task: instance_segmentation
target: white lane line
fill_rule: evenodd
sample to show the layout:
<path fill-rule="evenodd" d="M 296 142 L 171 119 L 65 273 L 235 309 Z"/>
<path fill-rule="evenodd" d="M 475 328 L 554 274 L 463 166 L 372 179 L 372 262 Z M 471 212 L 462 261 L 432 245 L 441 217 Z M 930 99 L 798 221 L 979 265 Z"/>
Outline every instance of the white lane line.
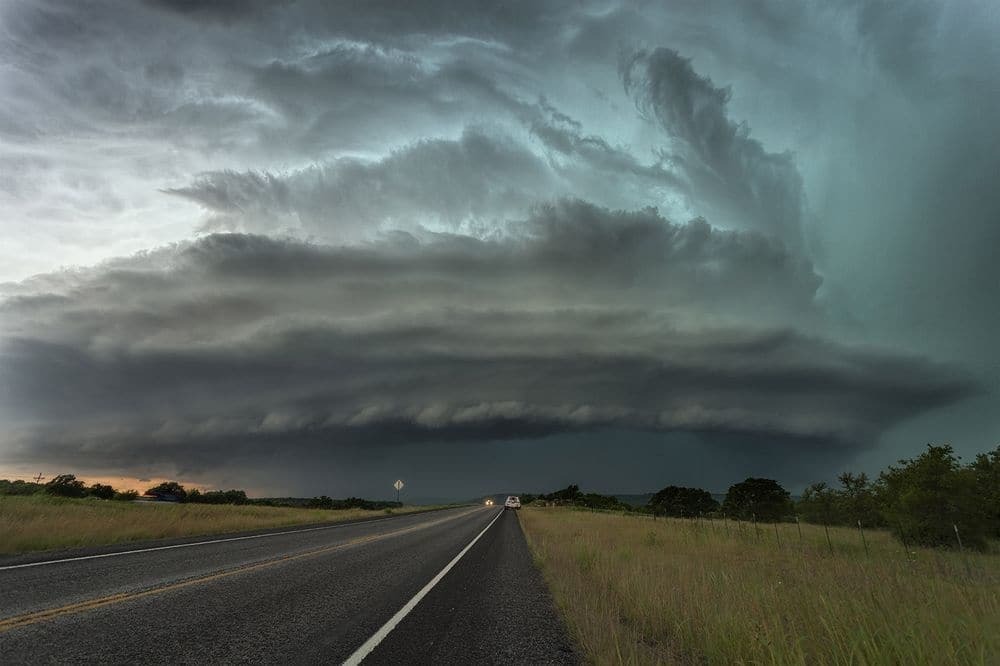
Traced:
<path fill-rule="evenodd" d="M 350 522 L 269 533 L 217 539 L 204 541 L 138 549 L 109 553 L 75 557 L 4 566 L 0 566 L 0 571 L 79 561 L 112 557 L 157 551 L 246 540 L 272 537 L 291 534 L 356 526 L 376 522 L 389 522 L 393 519 L 380 518 L 362 521 Z M 433 512 L 418 512 L 411 514 L 403 514 L 398 517 L 404 517 L 408 515 L 420 515 Z"/>
<path fill-rule="evenodd" d="M 358 666 L 380 643 L 417 605 L 430 591 L 455 565 L 491 527 L 504 512 L 500 510 L 490 523 L 429 582 L 386 623 L 361 646 L 343 662 L 344 666 Z"/>

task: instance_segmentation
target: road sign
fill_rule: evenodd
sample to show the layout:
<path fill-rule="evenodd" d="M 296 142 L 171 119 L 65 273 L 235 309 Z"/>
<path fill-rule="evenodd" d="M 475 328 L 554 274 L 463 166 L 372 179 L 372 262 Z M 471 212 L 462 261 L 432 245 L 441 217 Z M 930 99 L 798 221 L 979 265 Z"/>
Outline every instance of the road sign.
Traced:
<path fill-rule="evenodd" d="M 399 491 L 403 488 L 404 484 L 405 483 L 401 480 L 397 480 L 393 485 L 394 488 L 398 491 Z"/>

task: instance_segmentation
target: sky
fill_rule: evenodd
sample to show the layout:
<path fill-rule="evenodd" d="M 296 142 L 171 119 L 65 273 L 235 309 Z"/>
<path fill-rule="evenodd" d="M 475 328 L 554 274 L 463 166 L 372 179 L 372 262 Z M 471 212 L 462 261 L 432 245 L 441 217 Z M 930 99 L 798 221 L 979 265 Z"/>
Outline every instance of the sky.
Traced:
<path fill-rule="evenodd" d="M 1000 187 L 1000 6 L 993 2 L 801 1 L 544 2 L 98 1 L 1 0 L 0 5 L 0 424 L 0 478 L 69 472 L 138 486 L 142 479 L 176 478 L 199 487 L 239 487 L 260 495 L 392 496 L 396 477 L 413 497 L 456 498 L 488 493 L 549 490 L 572 483 L 601 492 L 646 492 L 674 483 L 720 491 L 750 475 L 775 478 L 793 490 L 849 470 L 872 473 L 933 443 L 950 443 L 967 459 L 1000 443 Z"/>

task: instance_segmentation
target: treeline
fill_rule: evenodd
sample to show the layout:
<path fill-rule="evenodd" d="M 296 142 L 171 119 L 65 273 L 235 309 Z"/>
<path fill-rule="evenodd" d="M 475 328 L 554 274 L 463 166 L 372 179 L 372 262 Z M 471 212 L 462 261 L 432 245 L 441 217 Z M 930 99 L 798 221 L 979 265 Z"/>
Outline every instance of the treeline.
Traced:
<path fill-rule="evenodd" d="M 614 497 L 582 492 L 576 484 L 547 495 L 522 494 L 522 503 L 540 502 L 608 510 L 633 511 L 668 517 L 728 519 L 765 522 L 801 520 L 818 524 L 889 528 L 904 544 L 938 547 L 967 547 L 985 549 L 989 540 L 1000 538 L 1000 446 L 990 452 L 977 455 L 971 463 L 963 465 L 950 445 L 928 445 L 927 450 L 916 458 L 904 460 L 882 472 L 875 480 L 863 474 L 842 473 L 837 488 L 822 482 L 810 485 L 797 502 L 775 479 L 749 478 L 730 487 L 721 504 L 707 490 L 669 485 L 653 495 L 644 507 L 631 507 Z"/>
<path fill-rule="evenodd" d="M 0 480 L 0 495 L 23 495 L 46 494 L 56 496 L 76 498 L 94 497 L 100 499 L 124 501 L 132 501 L 138 498 L 138 492 L 130 490 L 119 491 L 109 485 L 96 483 L 88 486 L 71 474 L 63 474 L 55 477 L 47 483 L 37 483 L 18 480 Z"/>
<path fill-rule="evenodd" d="M 202 491 L 196 488 L 189 490 L 176 481 L 167 481 L 147 489 L 143 495 L 151 499 L 184 503 L 301 507 L 331 509 L 345 509 L 358 508 L 368 510 L 381 510 L 401 507 L 403 503 L 394 501 L 374 501 L 353 497 L 345 499 L 333 499 L 325 495 L 311 498 L 272 498 L 250 499 L 244 490 L 237 489 Z M 119 491 L 109 485 L 93 484 L 89 486 L 71 474 L 61 474 L 44 484 L 17 480 L 0 480 L 0 495 L 26 495 L 45 494 L 55 496 L 75 498 L 94 498 L 107 500 L 132 501 L 139 499 L 139 493 L 133 490 Z"/>
<path fill-rule="evenodd" d="M 547 494 L 536 495 L 532 494 L 520 494 L 522 505 L 538 502 L 560 505 L 569 505 L 598 510 L 632 510 L 633 507 L 622 502 L 613 496 L 581 492 L 577 485 L 571 485 L 564 489 Z"/>
<path fill-rule="evenodd" d="M 375 501 L 354 497 L 339 500 L 325 496 L 315 497 L 310 499 L 307 506 L 311 508 L 334 509 L 350 509 L 355 508 L 367 510 L 381 510 L 385 509 L 398 508 L 402 506 L 402 502 L 392 501 Z"/>

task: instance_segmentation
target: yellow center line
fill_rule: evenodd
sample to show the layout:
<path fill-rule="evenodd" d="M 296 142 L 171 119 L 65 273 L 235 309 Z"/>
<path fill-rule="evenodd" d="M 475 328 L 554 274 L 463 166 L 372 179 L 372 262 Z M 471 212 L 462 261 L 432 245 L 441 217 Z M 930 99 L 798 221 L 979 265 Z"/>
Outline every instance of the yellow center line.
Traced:
<path fill-rule="evenodd" d="M 79 602 L 59 607 L 32 612 L 0 620 L 0 634 L 19 627 L 27 626 L 65 615 L 74 614 L 119 603 L 156 595 L 241 574 L 258 571 L 283 563 L 315 556 L 428 528 L 472 514 L 479 509 L 475 509 L 437 520 L 385 533 L 359 537 L 344 542 L 299 553 L 283 556 L 255 564 L 242 566 L 187 580 L 137 592 L 120 593 Z"/>

